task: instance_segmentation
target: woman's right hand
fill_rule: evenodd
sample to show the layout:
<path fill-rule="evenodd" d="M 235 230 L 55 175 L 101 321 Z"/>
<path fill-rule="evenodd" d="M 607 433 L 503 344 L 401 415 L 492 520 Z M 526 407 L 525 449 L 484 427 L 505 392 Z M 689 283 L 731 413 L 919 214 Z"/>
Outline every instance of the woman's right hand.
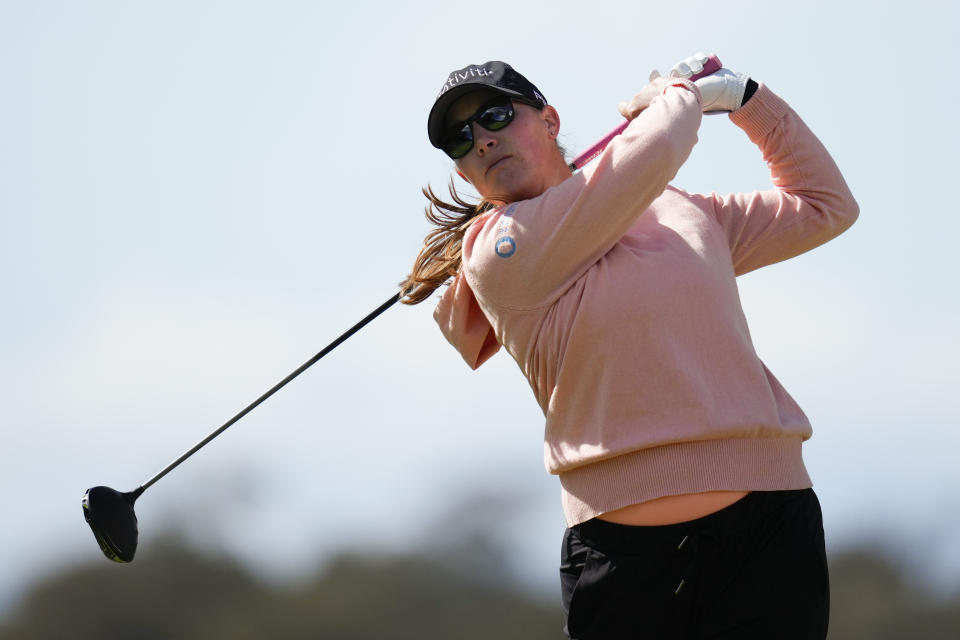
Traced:
<path fill-rule="evenodd" d="M 629 101 L 620 102 L 618 106 L 618 110 L 626 119 L 631 120 L 636 117 L 649 106 L 656 97 L 662 94 L 666 87 L 677 84 L 676 78 L 661 77 L 657 70 L 650 73 L 650 82 L 645 86 Z"/>

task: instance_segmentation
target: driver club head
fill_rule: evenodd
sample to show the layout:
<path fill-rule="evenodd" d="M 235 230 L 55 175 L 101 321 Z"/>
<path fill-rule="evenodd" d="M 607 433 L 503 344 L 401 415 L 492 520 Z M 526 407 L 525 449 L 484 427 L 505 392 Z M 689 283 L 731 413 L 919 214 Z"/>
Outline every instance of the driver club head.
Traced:
<path fill-rule="evenodd" d="M 142 492 L 142 488 L 130 492 L 122 493 L 105 486 L 97 486 L 87 490 L 82 499 L 84 516 L 105 556 L 115 562 L 128 563 L 133 560 L 138 542 L 138 531 L 137 520 L 134 510 L 134 502 Z"/>

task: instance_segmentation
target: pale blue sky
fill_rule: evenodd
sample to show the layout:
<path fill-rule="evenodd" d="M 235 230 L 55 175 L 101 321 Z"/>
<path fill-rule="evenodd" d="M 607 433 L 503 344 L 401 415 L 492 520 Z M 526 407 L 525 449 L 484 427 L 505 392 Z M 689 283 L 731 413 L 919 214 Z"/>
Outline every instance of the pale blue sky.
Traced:
<path fill-rule="evenodd" d="M 955 246 L 960 227 L 950 191 L 956 183 L 956 3 L 723 3 L 523 2 L 489 6 L 468 3 L 308 2 L 60 2 L 0 1 L 0 254 L 4 313 L 0 315 L 1 481 L 10 499 L 0 529 L 0 603 L 7 602 L 33 580 L 70 562 L 104 561 L 81 516 L 80 496 L 92 484 L 128 490 L 140 484 L 384 300 L 407 271 L 427 229 L 420 186 L 445 186 L 452 164 L 426 141 L 426 112 L 449 70 L 489 59 L 508 60 L 536 83 L 561 114 L 562 141 L 576 153 L 619 122 L 615 105 L 640 87 L 649 73 L 698 50 L 715 51 L 728 66 L 765 82 L 792 104 L 833 153 L 861 206 L 861 219 L 847 234 L 809 254 L 740 279 L 741 295 L 760 355 L 810 415 L 816 433 L 804 453 L 824 507 L 829 544 L 837 548 L 879 538 L 927 550 L 923 563 L 945 580 L 960 574 L 956 497 L 960 484 L 960 378 Z M 498 527 L 526 555 L 522 566 L 529 582 L 552 588 L 562 523 L 558 483 L 542 469 L 542 416 L 516 366 L 503 354 L 472 374 L 433 326 L 431 304 L 393 309 L 145 494 L 138 503 L 142 551 L 167 528 L 183 528 L 198 544 L 231 551 L 279 576 L 344 546 L 403 547 L 414 540 L 461 499 L 477 500 L 476 518 L 499 519 L 478 496 L 511 493 L 518 501 L 502 506 Z M 699 144 L 675 183 L 691 190 L 750 190 L 770 185 L 760 154 L 728 119 L 706 119 Z"/>

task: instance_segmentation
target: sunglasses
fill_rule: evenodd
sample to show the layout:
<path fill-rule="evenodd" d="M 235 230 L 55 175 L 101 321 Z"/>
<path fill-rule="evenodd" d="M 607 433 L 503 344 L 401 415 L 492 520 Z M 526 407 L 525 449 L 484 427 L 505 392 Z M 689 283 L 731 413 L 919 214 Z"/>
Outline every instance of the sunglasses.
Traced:
<path fill-rule="evenodd" d="M 441 148 L 451 159 L 457 159 L 466 155 L 473 148 L 474 138 L 471 123 L 475 122 L 488 131 L 498 131 L 503 129 L 512 122 L 515 114 L 512 102 L 507 98 L 500 98 L 487 103 L 479 109 L 469 118 L 450 127 L 441 139 Z"/>

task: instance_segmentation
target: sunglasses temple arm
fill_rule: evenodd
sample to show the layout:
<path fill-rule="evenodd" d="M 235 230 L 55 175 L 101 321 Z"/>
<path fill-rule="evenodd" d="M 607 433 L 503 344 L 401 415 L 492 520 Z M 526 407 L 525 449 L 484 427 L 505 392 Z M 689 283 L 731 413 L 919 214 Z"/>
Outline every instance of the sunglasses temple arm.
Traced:
<path fill-rule="evenodd" d="M 611 131 L 604 137 L 574 159 L 569 165 L 573 171 L 579 170 L 601 153 L 614 137 L 622 133 L 631 121 L 627 120 Z M 693 81 L 715 72 L 722 68 L 722 62 L 714 55 L 710 55 L 702 71 L 690 77 L 689 80 Z"/>

